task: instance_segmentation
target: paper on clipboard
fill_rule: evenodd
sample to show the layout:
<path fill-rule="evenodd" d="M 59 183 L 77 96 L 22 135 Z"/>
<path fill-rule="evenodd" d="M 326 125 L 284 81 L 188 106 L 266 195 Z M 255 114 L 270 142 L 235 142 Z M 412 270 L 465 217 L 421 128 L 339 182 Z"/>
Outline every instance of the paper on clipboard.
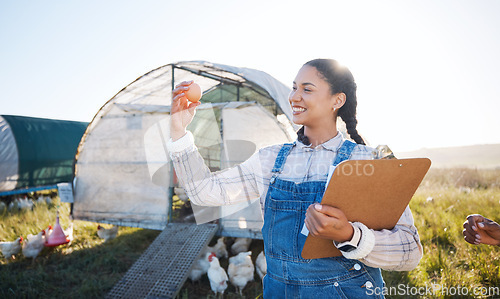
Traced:
<path fill-rule="evenodd" d="M 395 226 L 430 167 L 431 161 L 426 158 L 415 158 L 413 159 L 351 160 L 342 162 L 337 166 L 327 187 L 321 203 L 339 208 L 343 211 L 349 221 L 354 222 L 359 221 L 374 230 L 391 229 Z M 330 240 L 320 238 L 309 235 L 306 240 L 302 252 L 302 258 L 309 259 L 338 256 L 342 255 Z"/>

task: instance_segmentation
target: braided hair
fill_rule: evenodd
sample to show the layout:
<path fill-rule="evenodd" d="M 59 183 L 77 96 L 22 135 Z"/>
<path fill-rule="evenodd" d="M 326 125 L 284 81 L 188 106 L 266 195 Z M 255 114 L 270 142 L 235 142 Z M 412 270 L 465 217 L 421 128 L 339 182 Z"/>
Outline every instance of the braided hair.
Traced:
<path fill-rule="evenodd" d="M 347 131 L 352 139 L 358 144 L 366 145 L 363 139 L 356 130 L 357 123 L 356 114 L 357 103 L 356 90 L 357 86 L 354 80 L 352 73 L 345 67 L 340 65 L 336 60 L 330 59 L 315 59 L 303 64 L 310 66 L 315 67 L 330 87 L 331 94 L 344 93 L 346 96 L 345 104 L 338 110 L 338 114 L 346 124 Z M 309 140 L 304 134 L 304 126 L 297 132 L 298 136 L 298 140 L 305 144 L 310 144 Z"/>

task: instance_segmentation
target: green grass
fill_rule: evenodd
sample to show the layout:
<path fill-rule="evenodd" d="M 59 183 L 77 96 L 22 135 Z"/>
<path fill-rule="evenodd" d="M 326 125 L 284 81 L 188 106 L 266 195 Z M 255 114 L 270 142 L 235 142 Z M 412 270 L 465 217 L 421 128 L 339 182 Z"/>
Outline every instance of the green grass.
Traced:
<path fill-rule="evenodd" d="M 500 170 L 438 169 L 431 169 L 410 204 L 424 249 L 424 256 L 417 268 L 409 272 L 383 272 L 387 287 L 425 287 L 434 284 L 446 288 L 463 286 L 470 292 L 476 287 L 493 287 L 500 286 L 500 248 L 485 245 L 473 246 L 464 241 L 462 235 L 462 224 L 468 214 L 479 213 L 496 221 L 500 220 Z M 0 298 L 101 298 L 105 296 L 156 237 L 160 233 L 156 231 L 122 227 L 116 239 L 105 243 L 96 236 L 97 223 L 75 221 L 75 239 L 71 245 L 65 245 L 50 249 L 44 249 L 34 264 L 19 253 L 16 260 L 7 264 L 4 258 L 0 259 Z M 34 207 L 32 211 L 0 212 L 0 240 L 14 240 L 19 235 L 35 234 L 50 224 L 54 226 L 57 203 L 52 205 L 42 204 Z M 181 298 L 214 298 L 206 276 L 196 283 L 187 281 L 177 297 Z M 244 290 L 244 297 L 249 298 L 261 297 L 263 287 L 256 277 L 256 281 L 250 283 Z M 69 204 L 60 204 L 61 226 L 68 227 Z M 252 244 L 253 260 L 262 249 L 262 242 L 255 240 Z M 231 284 L 226 291 L 224 298 L 241 298 Z M 430 298 L 446 298 L 437 290 Z M 227 265 L 227 261 L 222 260 L 221 265 Z M 487 298 L 499 298 L 499 296 L 491 296 Z"/>
<path fill-rule="evenodd" d="M 432 297 L 440 298 L 451 292 L 451 288 L 466 287 L 470 296 L 475 288 L 487 288 L 500 286 L 500 247 L 483 245 L 475 246 L 465 242 L 462 235 L 463 223 L 469 214 L 477 213 L 498 221 L 500 216 L 500 170 L 483 170 L 453 169 L 449 170 L 437 169 L 432 169 L 416 193 L 410 204 L 420 236 L 424 251 L 424 255 L 418 267 L 412 271 L 400 273 L 384 271 L 383 276 L 388 286 L 397 287 L 400 283 L 414 288 L 435 285 L 441 287 L 442 291 L 435 291 Z M 499 298 L 498 295 L 491 298 Z"/>
<path fill-rule="evenodd" d="M 19 254 L 14 262 L 7 263 L 3 258 L 0 263 L 0 298 L 102 298 L 126 272 L 159 233 L 158 231 L 121 227 L 117 238 L 106 243 L 97 237 L 97 223 L 81 221 L 74 221 L 74 241 L 69 245 L 64 245 L 54 248 L 45 248 L 37 258 L 35 263 Z M 36 234 L 42 229 L 55 224 L 57 206 L 44 203 L 34 207 L 32 211 L 18 211 L 11 213 L 4 210 L 0 216 L 0 240 L 14 240 L 18 235 Z M 66 228 L 69 223 L 69 204 L 61 204 L 59 209 L 61 227 Z"/>

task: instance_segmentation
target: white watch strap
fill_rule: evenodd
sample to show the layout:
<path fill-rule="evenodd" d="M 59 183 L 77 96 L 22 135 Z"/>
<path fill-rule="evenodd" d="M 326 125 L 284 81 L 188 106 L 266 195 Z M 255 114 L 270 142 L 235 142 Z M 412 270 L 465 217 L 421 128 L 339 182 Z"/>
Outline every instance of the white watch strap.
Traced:
<path fill-rule="evenodd" d="M 358 246 L 361 238 L 361 231 L 359 227 L 353 225 L 354 232 L 353 235 L 352 240 L 351 238 L 350 243 L 356 246 Z"/>
<path fill-rule="evenodd" d="M 370 229 L 362 223 L 358 222 L 353 222 L 352 225 L 358 227 L 361 231 L 361 238 L 359 243 L 357 249 L 349 252 L 345 252 L 341 251 L 343 256 L 349 259 L 361 259 L 366 257 L 373 249 L 375 245 L 375 236 L 371 229 Z"/>
<path fill-rule="evenodd" d="M 343 242 L 337 243 L 339 242 L 334 241 L 334 245 L 338 248 L 341 248 L 342 246 L 349 245 L 356 247 L 358 246 L 361 236 L 361 232 L 360 228 L 356 226 L 351 224 L 353 227 L 353 235 L 351 239 Z"/>

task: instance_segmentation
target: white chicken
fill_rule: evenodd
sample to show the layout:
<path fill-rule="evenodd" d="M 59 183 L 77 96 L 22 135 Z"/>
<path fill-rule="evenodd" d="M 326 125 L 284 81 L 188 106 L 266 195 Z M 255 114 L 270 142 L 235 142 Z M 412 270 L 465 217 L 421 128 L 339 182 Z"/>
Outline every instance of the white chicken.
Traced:
<path fill-rule="evenodd" d="M 5 242 L 0 242 L 0 250 L 5 258 L 6 258 L 8 262 L 12 259 L 15 259 L 15 255 L 19 253 L 20 252 L 23 240 L 22 236 L 21 236 L 15 240 L 10 242 L 4 241 Z"/>
<path fill-rule="evenodd" d="M 11 211 L 19 210 L 18 200 L 16 199 L 15 199 L 11 201 L 8 206 L 8 210 Z"/>
<path fill-rule="evenodd" d="M 18 205 L 19 209 L 24 210 L 32 210 L 33 208 L 33 201 L 27 197 L 25 195 L 23 198 L 19 198 L 18 201 Z"/>
<path fill-rule="evenodd" d="M 73 222 L 71 222 L 68 227 L 64 230 L 64 234 L 67 238 L 69 241 L 68 245 L 72 243 L 74 237 L 73 235 L 74 227 Z"/>
<path fill-rule="evenodd" d="M 49 236 L 51 235 L 53 231 L 53 227 L 50 225 L 44 230 L 45 232 L 45 236 Z"/>
<path fill-rule="evenodd" d="M 40 195 L 39 195 L 36 200 L 36 204 L 41 204 L 45 202 L 44 196 Z"/>
<path fill-rule="evenodd" d="M 225 270 L 221 267 L 218 259 L 215 254 L 210 254 L 208 257 L 208 261 L 210 262 L 210 266 L 207 273 L 212 291 L 217 295 L 220 293 L 222 296 L 227 287 L 228 276 Z"/>
<path fill-rule="evenodd" d="M 219 258 L 219 259 L 223 257 L 226 258 L 228 258 L 228 252 L 226 248 L 226 244 L 224 242 L 224 237 L 220 237 L 215 245 L 211 247 L 209 246 L 208 245 L 204 252 L 212 252 L 216 254 L 217 258 Z"/>
<path fill-rule="evenodd" d="M 36 258 L 43 249 L 44 248 L 45 240 L 45 230 L 43 230 L 36 235 L 29 234 L 26 238 L 22 245 L 22 254 L 27 258 L 32 258 L 34 263 Z"/>
<path fill-rule="evenodd" d="M 257 273 L 261 279 L 262 281 L 263 277 L 267 274 L 267 265 L 264 252 L 263 250 L 257 257 L 255 264 L 255 268 Z"/>
<path fill-rule="evenodd" d="M 186 193 L 185 189 L 181 187 L 174 187 L 174 192 L 178 197 L 181 201 L 186 202 L 189 198 L 187 194 Z"/>
<path fill-rule="evenodd" d="M 99 225 L 98 224 L 97 231 L 97 235 L 101 238 L 105 240 L 105 242 L 106 242 L 113 239 L 117 236 L 119 226 L 114 226 L 108 229 L 105 228 Z"/>
<path fill-rule="evenodd" d="M 246 285 L 250 281 L 254 281 L 254 273 L 255 269 L 251 259 L 251 250 L 246 252 L 242 252 L 235 256 L 230 258 L 229 259 L 228 273 L 230 282 L 237 288 L 242 297 L 242 290 Z"/>
<path fill-rule="evenodd" d="M 239 253 L 248 251 L 252 239 L 248 238 L 237 238 L 231 247 L 231 250 L 234 255 L 240 254 Z"/>
<path fill-rule="evenodd" d="M 214 253 L 210 252 L 206 252 L 208 253 L 204 253 L 202 257 L 198 258 L 195 262 L 190 272 L 189 277 L 193 282 L 198 281 L 201 277 L 202 275 L 206 274 L 210 266 L 210 262 L 208 261 L 208 257 L 212 254 Z"/>

